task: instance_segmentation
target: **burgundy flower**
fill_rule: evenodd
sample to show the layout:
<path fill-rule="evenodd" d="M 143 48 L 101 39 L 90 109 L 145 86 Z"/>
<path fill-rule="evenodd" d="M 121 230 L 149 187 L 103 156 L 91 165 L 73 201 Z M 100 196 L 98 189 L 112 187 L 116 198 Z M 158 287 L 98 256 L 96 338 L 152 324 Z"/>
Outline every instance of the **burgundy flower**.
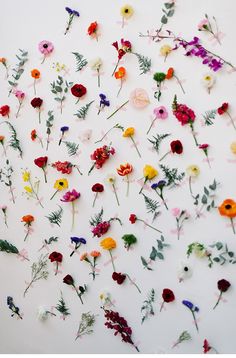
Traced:
<path fill-rule="evenodd" d="M 221 292 L 226 292 L 229 288 L 231 286 L 230 282 L 226 281 L 228 280 L 223 279 L 221 280 L 219 280 L 217 284 L 218 288 Z"/>
<path fill-rule="evenodd" d="M 227 112 L 229 104 L 228 106 L 228 103 L 223 103 L 222 106 L 217 109 L 218 114 L 221 115 L 225 113 L 226 112 Z"/>
<path fill-rule="evenodd" d="M 112 279 L 118 283 L 120 285 L 125 281 L 126 277 L 126 275 L 121 273 L 113 272 L 112 277 Z"/>
<path fill-rule="evenodd" d="M 52 252 L 49 256 L 50 261 L 53 262 L 62 262 L 63 256 L 61 253 L 56 252 Z"/>
<path fill-rule="evenodd" d="M 40 157 L 35 159 L 34 161 L 35 165 L 39 166 L 38 167 L 43 169 L 47 164 L 48 157 L 46 156 L 44 157 Z"/>
<path fill-rule="evenodd" d="M 176 141 L 172 141 L 170 144 L 171 149 L 172 153 L 181 154 L 183 152 L 183 148 L 182 143 L 178 140 L 174 140 Z"/>
<path fill-rule="evenodd" d="M 3 116 L 9 116 L 10 108 L 8 105 L 3 105 L 5 106 L 0 107 L 0 114 Z"/>
<path fill-rule="evenodd" d="M 72 95 L 78 98 L 80 98 L 86 94 L 87 93 L 87 89 L 81 84 L 75 84 L 71 89 L 71 91 Z"/>
<path fill-rule="evenodd" d="M 164 302 L 168 303 L 174 301 L 175 299 L 175 297 L 173 291 L 169 289 L 165 288 L 166 289 L 163 289 L 162 297 Z"/>
<path fill-rule="evenodd" d="M 101 237 L 103 235 L 107 232 L 110 227 L 110 223 L 107 221 L 103 221 L 105 222 L 98 223 L 92 230 L 93 236 Z"/>
<path fill-rule="evenodd" d="M 63 281 L 65 284 L 74 286 L 74 280 L 72 276 L 68 274 L 69 275 L 66 275 L 63 279 Z"/>
<path fill-rule="evenodd" d="M 138 217 L 134 214 L 131 214 L 129 218 L 129 222 L 130 220 L 131 224 L 134 224 L 136 222 L 137 218 Z"/>
<path fill-rule="evenodd" d="M 36 108 L 40 108 L 43 102 L 44 101 L 40 98 L 36 98 L 36 96 L 31 102 L 32 107 Z"/>
<path fill-rule="evenodd" d="M 92 187 L 92 191 L 96 193 L 103 192 L 104 190 L 104 186 L 102 184 L 98 183 L 94 184 Z"/>
<path fill-rule="evenodd" d="M 203 346 L 204 350 L 204 354 L 208 353 L 211 349 L 211 347 L 206 339 L 204 339 L 204 345 Z"/>

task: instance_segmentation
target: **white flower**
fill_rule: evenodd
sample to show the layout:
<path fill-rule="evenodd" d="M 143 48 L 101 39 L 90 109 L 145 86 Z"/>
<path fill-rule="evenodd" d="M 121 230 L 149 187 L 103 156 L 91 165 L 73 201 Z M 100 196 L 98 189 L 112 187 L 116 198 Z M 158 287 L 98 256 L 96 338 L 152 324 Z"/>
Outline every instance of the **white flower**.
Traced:
<path fill-rule="evenodd" d="M 115 175 L 111 174 L 108 174 L 106 178 L 106 181 L 112 185 L 114 185 L 114 184 L 116 180 L 116 179 Z"/>
<path fill-rule="evenodd" d="M 48 311 L 44 306 L 40 306 L 38 307 L 37 318 L 42 321 L 43 321 L 47 320 L 48 316 Z"/>
<path fill-rule="evenodd" d="M 212 73 L 208 73 L 204 75 L 201 81 L 203 85 L 208 91 L 209 93 L 210 91 L 210 90 L 213 86 L 215 82 L 215 78 L 213 74 Z"/>
<path fill-rule="evenodd" d="M 101 301 L 101 303 L 103 306 L 108 308 L 109 307 L 113 306 L 113 304 L 111 300 L 111 295 L 109 291 L 105 289 L 104 290 L 100 292 L 99 297 Z"/>
<path fill-rule="evenodd" d="M 83 143 L 84 143 L 88 142 L 91 138 L 92 134 L 92 130 L 90 129 L 86 129 L 88 130 L 83 131 L 80 137 L 79 137 Z"/>
<path fill-rule="evenodd" d="M 95 59 L 90 61 L 89 65 L 91 69 L 95 71 L 99 71 L 101 66 L 102 66 L 102 59 L 98 57 L 99 58 L 95 58 Z"/>
<path fill-rule="evenodd" d="M 187 262 L 181 262 L 178 269 L 178 276 L 179 282 L 181 282 L 191 277 L 192 275 L 192 269 Z"/>

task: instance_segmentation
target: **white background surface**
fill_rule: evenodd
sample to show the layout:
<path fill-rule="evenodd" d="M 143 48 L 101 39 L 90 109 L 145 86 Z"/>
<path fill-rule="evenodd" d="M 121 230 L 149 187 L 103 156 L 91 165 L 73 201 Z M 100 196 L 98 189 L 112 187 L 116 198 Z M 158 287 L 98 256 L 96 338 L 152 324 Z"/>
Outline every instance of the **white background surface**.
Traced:
<path fill-rule="evenodd" d="M 119 98 L 115 98 L 119 84 L 111 75 L 116 59 L 116 52 L 110 43 L 122 38 L 130 40 L 135 51 L 153 58 L 153 71 L 166 71 L 170 66 L 174 67 L 179 78 L 184 79 L 185 97 L 174 80 L 167 83 L 167 90 L 163 91 L 160 104 L 167 107 L 170 117 L 164 122 L 157 122 L 151 133 L 172 133 L 171 140 L 180 139 L 184 146 L 183 156 L 168 157 L 164 163 L 184 171 L 189 164 L 197 164 L 201 169 L 201 174 L 194 184 L 195 193 L 201 192 L 204 185 L 210 185 L 215 177 L 221 184 L 217 199 L 219 205 L 227 196 L 236 199 L 234 174 L 236 166 L 229 148 L 231 142 L 236 139 L 236 134 L 226 117 L 217 117 L 215 126 L 201 127 L 201 114 L 207 110 L 216 108 L 228 101 L 233 117 L 236 113 L 235 96 L 235 73 L 230 74 L 224 69 L 216 74 L 217 80 L 210 97 L 201 85 L 201 77 L 209 70 L 197 60 L 184 57 L 181 49 L 171 55 L 165 64 L 159 54 L 160 45 L 138 37 L 138 33 L 159 27 L 163 2 L 150 0 L 129 0 L 135 12 L 125 28 L 121 30 L 119 10 L 124 1 L 40 1 L 1 1 L 1 56 L 6 57 L 11 65 L 15 64 L 15 54 L 20 47 L 29 51 L 29 58 L 23 75 L 19 82 L 19 88 L 28 94 L 19 118 L 15 119 L 14 114 L 17 108 L 17 99 L 13 96 L 7 97 L 8 87 L 4 77 L 4 69 L 0 68 L 1 90 L 1 105 L 9 104 L 11 108 L 11 122 L 16 128 L 24 150 L 23 162 L 9 147 L 8 154 L 14 169 L 13 181 L 17 198 L 15 205 L 8 202 L 9 196 L 2 183 L 0 205 L 8 204 L 9 230 L 5 229 L 2 221 L 0 229 L 1 237 L 28 251 L 31 263 L 22 262 L 13 255 L 0 254 L 0 353 L 135 353 L 133 347 L 124 343 L 109 330 L 105 329 L 103 314 L 100 308 L 99 292 L 107 287 L 116 302 L 116 310 L 126 318 L 133 330 L 133 338 L 142 353 L 201 353 L 204 337 L 221 353 L 235 353 L 235 266 L 215 266 L 209 270 L 206 262 L 192 257 L 193 277 L 184 283 L 178 283 L 177 270 L 180 261 L 186 259 L 187 244 L 198 240 L 206 245 L 218 241 L 226 242 L 232 251 L 236 251 L 235 237 L 228 225 L 228 221 L 215 211 L 196 221 L 190 219 L 184 228 L 184 233 L 179 242 L 171 232 L 175 227 L 175 218 L 163 208 L 162 214 L 155 224 L 162 229 L 166 240 L 171 246 L 165 253 L 165 262 L 154 262 L 152 273 L 143 269 L 139 256 L 148 257 L 157 236 L 154 231 L 143 228 L 141 223 L 130 226 L 128 218 L 131 213 L 136 213 L 139 218 L 152 220 L 147 214 L 143 200 L 138 194 L 140 187 L 136 180 L 142 177 L 142 168 L 146 163 L 158 167 L 157 153 L 151 151 L 145 135 L 153 110 L 159 103 L 153 97 L 154 82 L 151 74 L 140 76 L 136 58 L 131 55 L 125 56 L 123 63 L 127 70 L 128 76 Z M 189 40 L 195 35 L 200 36 L 205 46 L 236 65 L 234 45 L 235 37 L 235 1 L 178 0 L 176 4 L 176 12 L 167 27 Z M 53 168 L 48 168 L 48 185 L 44 184 L 41 170 L 33 164 L 33 159 L 47 154 L 39 145 L 30 141 L 30 131 L 36 128 L 45 140 L 47 111 L 51 109 L 56 113 L 49 154 L 49 162 L 70 160 L 64 146 L 57 147 L 60 126 L 67 125 L 71 128 L 65 139 L 80 143 L 81 153 L 77 159 L 84 177 L 75 172 L 68 177 L 70 189 L 74 188 L 82 193 L 76 205 L 78 211 L 73 235 L 70 231 L 71 214 L 69 204 L 63 203 L 64 214 L 61 228 L 51 227 L 45 215 L 56 209 L 61 196 L 57 195 L 53 201 L 48 201 L 52 194 L 54 181 L 62 176 Z M 89 218 L 100 210 L 102 204 L 104 211 L 104 220 L 118 214 L 124 224 L 113 223 L 108 235 L 117 240 L 118 246 L 115 252 L 117 271 L 129 273 L 141 287 L 142 295 L 126 281 L 121 287 L 111 279 L 112 267 L 107 265 L 108 253 L 103 251 L 99 263 L 100 275 L 92 283 L 87 264 L 79 261 L 78 254 L 70 258 L 70 236 L 81 236 L 89 240 L 85 251 L 99 248 L 99 240 L 90 234 Z M 85 121 L 77 121 L 73 115 L 80 106 L 75 106 L 75 99 L 69 93 L 61 116 L 50 91 L 50 83 L 58 76 L 51 64 L 56 61 L 66 64 L 69 72 L 66 78 L 76 83 L 83 83 L 89 91 L 82 105 L 94 99 L 98 105 L 98 93 L 104 92 L 111 101 L 111 108 L 97 116 L 97 106 L 92 106 Z M 55 250 L 63 253 L 64 257 L 61 274 L 54 276 L 52 263 L 48 264 L 50 275 L 47 281 L 38 281 L 23 299 L 24 283 L 30 279 L 31 270 L 30 266 L 39 256 L 38 251 L 43 241 L 53 235 L 60 237 L 59 243 L 52 246 L 50 252 Z M 94 170 L 90 176 L 86 174 L 91 165 L 90 155 L 96 147 L 93 143 L 116 122 L 126 127 L 133 126 L 137 129 L 136 139 L 143 157 L 139 159 L 128 139 L 124 138 L 118 130 L 111 133 L 106 143 L 111 141 L 117 152 L 101 170 Z M 200 141 L 212 145 L 208 157 L 213 158 L 211 170 L 204 160 L 203 154 L 194 147 L 194 142 L 188 129 L 181 126 L 171 114 L 171 103 L 176 92 L 180 103 L 185 103 L 196 112 L 196 128 Z M 92 209 L 93 194 L 90 188 L 96 182 L 105 182 L 107 174 L 115 172 L 115 168 L 127 161 L 133 164 L 134 170 L 129 199 L 125 197 L 126 186 L 121 177 L 116 178 L 121 207 L 117 207 L 111 188 L 105 183 L 105 192 L 97 199 L 96 208 Z M 21 171 L 26 167 L 30 168 L 32 175 L 41 178 L 40 190 L 46 209 L 42 209 L 22 195 L 24 183 L 21 178 Z M 137 87 L 142 87 L 149 93 L 151 104 L 144 110 L 139 111 L 128 106 L 107 122 L 106 116 L 119 105 L 126 101 L 131 91 Z M 39 305 L 55 306 L 60 296 L 61 289 L 72 314 L 65 322 L 58 316 L 44 323 L 37 321 L 36 314 Z M 100 91 L 89 67 L 79 73 L 75 73 L 75 61 L 71 52 L 80 52 L 89 60 L 99 56 L 103 59 L 104 65 Z M 197 25 L 205 13 L 216 17 L 221 31 L 225 34 L 221 46 L 212 44 L 207 34 L 198 34 Z M 194 215 L 194 209 L 186 182 L 180 188 L 165 192 L 170 208 L 181 207 Z M 81 313 L 89 311 L 98 314 L 94 334 L 75 341 Z M 34 67 L 41 71 L 41 79 L 37 84 L 37 93 L 44 101 L 41 127 L 36 113 L 29 102 L 34 97 L 30 72 Z M 155 309 L 156 315 L 141 325 L 140 307 L 150 288 L 155 288 L 157 295 Z M 89 288 L 82 307 L 75 293 L 61 281 L 66 274 L 71 274 L 78 284 L 88 283 Z M 226 302 L 221 302 L 216 310 L 212 310 L 218 292 L 217 281 L 223 278 L 228 279 L 233 286 L 225 295 Z M 190 313 L 180 302 L 188 298 L 200 307 L 199 334 L 195 330 Z M 39 42 L 44 39 L 52 41 L 56 49 L 42 66 L 41 56 L 37 48 Z M 24 244 L 24 228 L 20 218 L 27 213 L 35 216 L 34 232 Z M 78 10 L 81 15 L 79 19 L 75 19 L 70 32 L 64 36 L 67 14 L 64 9 L 65 5 Z M 174 291 L 176 300 L 159 313 L 162 289 L 168 287 Z M 12 319 L 5 301 L 9 294 L 24 314 L 23 320 Z M 126 233 L 134 233 L 138 239 L 138 244 L 129 253 L 124 249 L 121 236 Z M 101 36 L 97 42 L 86 35 L 88 25 L 95 20 L 101 25 Z M 183 330 L 189 330 L 193 339 L 172 351 L 171 346 Z M 81 139 L 86 129 L 93 129 L 90 143 L 83 143 Z M 168 139 L 160 146 L 163 155 L 168 148 Z M 8 134 L 1 125 L 1 134 Z"/>

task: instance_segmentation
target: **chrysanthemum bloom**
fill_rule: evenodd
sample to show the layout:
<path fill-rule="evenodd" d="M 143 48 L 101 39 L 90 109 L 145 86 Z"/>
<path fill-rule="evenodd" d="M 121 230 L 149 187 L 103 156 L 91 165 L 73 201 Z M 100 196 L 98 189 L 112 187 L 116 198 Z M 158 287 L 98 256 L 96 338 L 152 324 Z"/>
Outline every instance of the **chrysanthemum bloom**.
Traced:
<path fill-rule="evenodd" d="M 164 63 L 166 60 L 167 56 L 171 53 L 172 49 L 172 47 L 166 44 L 164 45 L 160 48 L 160 52 L 161 56 L 164 56 Z"/>
<path fill-rule="evenodd" d="M 225 216 L 229 218 L 230 218 L 231 224 L 233 231 L 234 235 L 235 234 L 235 230 L 233 220 L 234 217 L 236 217 L 236 202 L 232 199 L 227 199 L 223 201 L 223 202 L 218 208 L 220 215 Z"/>
<path fill-rule="evenodd" d="M 54 48 L 53 44 L 50 41 L 44 40 L 40 42 L 38 46 L 39 51 L 44 55 L 43 59 L 41 63 L 42 64 L 45 60 L 48 55 L 53 52 Z"/>

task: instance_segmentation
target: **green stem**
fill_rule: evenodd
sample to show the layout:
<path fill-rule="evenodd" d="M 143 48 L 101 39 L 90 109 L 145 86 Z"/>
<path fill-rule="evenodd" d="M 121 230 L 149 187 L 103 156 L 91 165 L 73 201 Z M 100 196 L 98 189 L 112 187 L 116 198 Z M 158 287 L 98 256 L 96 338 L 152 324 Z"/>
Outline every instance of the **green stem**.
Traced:
<path fill-rule="evenodd" d="M 98 191 L 95 195 L 92 206 L 93 208 L 95 205 L 95 203 L 98 195 Z"/>
<path fill-rule="evenodd" d="M 123 85 L 123 81 L 121 77 L 121 82 L 119 90 L 117 94 L 117 98 L 118 97 Z"/>
<path fill-rule="evenodd" d="M 119 64 L 120 60 L 119 58 L 115 66 L 115 67 L 111 76 L 113 76 Z"/>
<path fill-rule="evenodd" d="M 51 201 L 53 199 L 58 192 L 60 190 L 56 190 L 50 199 Z"/>
<path fill-rule="evenodd" d="M 103 141 L 103 140 L 110 131 L 116 127 L 114 126 L 108 130 L 103 136 L 100 140 L 96 141 L 95 144 L 96 144 Z"/>
<path fill-rule="evenodd" d="M 159 158 L 159 162 L 163 160 L 165 157 L 171 153 L 171 151 L 166 152 L 168 153 L 164 153 L 166 154 L 162 156 L 160 160 Z"/>
<path fill-rule="evenodd" d="M 185 94 L 184 88 L 183 87 L 179 79 L 176 75 L 173 75 L 173 76 L 177 81 L 183 92 Z"/>
<path fill-rule="evenodd" d="M 21 108 L 22 102 L 23 101 L 19 101 L 19 106 L 15 117 L 18 118 L 19 113 Z"/>
<path fill-rule="evenodd" d="M 233 218 L 230 218 L 232 228 L 234 235 L 235 233 L 235 228 L 234 227 Z"/>
<path fill-rule="evenodd" d="M 122 108 L 130 101 L 128 100 L 124 103 L 117 109 L 108 117 L 106 118 L 109 119 L 114 115 Z"/>
<path fill-rule="evenodd" d="M 76 285 L 71 285 L 74 287 L 77 294 L 82 304 L 83 304 L 83 301 L 81 297 L 81 294 L 80 294 L 75 286 Z"/>
<path fill-rule="evenodd" d="M 139 194 L 141 194 L 148 179 L 148 176 L 147 178 L 146 176 L 143 184 L 139 192 Z"/>
<path fill-rule="evenodd" d="M 194 312 L 191 310 L 192 315 L 194 320 L 195 326 L 197 330 L 198 332 L 199 330 L 198 326 Z"/>
<path fill-rule="evenodd" d="M 39 124 L 41 124 L 41 112 L 39 108 Z"/>
<path fill-rule="evenodd" d="M 135 285 L 135 283 L 126 272 L 125 274 L 128 278 L 131 283 L 136 287 L 140 294 L 141 292 L 141 291 L 139 287 L 138 287 L 136 283 Z"/>
<path fill-rule="evenodd" d="M 72 201 L 72 221 L 71 232 L 73 230 L 74 226 L 74 220 L 75 212 L 74 201 Z"/>
<path fill-rule="evenodd" d="M 164 306 L 165 301 L 163 301 L 160 308 L 160 312 L 161 312 Z"/>
<path fill-rule="evenodd" d="M 198 148 L 199 145 L 197 141 L 196 137 L 194 133 L 194 129 L 193 124 L 192 122 L 188 123 L 190 124 L 190 126 L 193 138 L 194 138 L 195 144 Z"/>
<path fill-rule="evenodd" d="M 47 179 L 45 170 L 46 169 L 42 168 L 44 175 L 44 179 L 46 184 L 47 183 Z"/>
<path fill-rule="evenodd" d="M 12 185 L 9 185 L 10 191 L 12 198 L 14 205 L 15 203 L 14 194 L 12 189 Z"/>
<path fill-rule="evenodd" d="M 235 130 L 236 130 L 236 127 L 232 117 L 229 113 L 228 111 L 224 112 L 228 115 Z"/>
<path fill-rule="evenodd" d="M 99 69 L 97 69 L 97 74 L 98 82 L 98 86 L 100 89 L 100 73 Z"/>
<path fill-rule="evenodd" d="M 26 240 L 29 235 L 29 226 L 28 224 L 27 232 L 25 236 L 24 241 L 26 241 Z"/>
<path fill-rule="evenodd" d="M 138 149 L 137 145 L 134 140 L 133 137 L 134 136 L 130 136 L 131 139 L 138 154 L 141 159 L 141 155 Z"/>
<path fill-rule="evenodd" d="M 120 205 L 117 194 L 116 189 L 114 184 L 112 184 L 112 185 L 116 199 L 118 206 L 120 206 Z"/>
<path fill-rule="evenodd" d="M 137 221 L 141 221 L 142 222 L 147 226 L 160 233 L 161 233 L 163 232 L 150 225 L 145 222 L 144 220 L 140 219 L 136 219 Z"/>
<path fill-rule="evenodd" d="M 152 121 L 150 126 L 146 134 L 148 135 L 155 121 L 156 121 L 157 117 L 155 117 Z"/>
<path fill-rule="evenodd" d="M 128 197 L 129 193 L 129 188 L 130 184 L 128 174 L 127 176 L 127 186 L 126 197 Z"/>
<path fill-rule="evenodd" d="M 223 293 L 223 291 L 220 291 L 220 294 L 216 303 L 214 307 L 212 308 L 215 309 L 216 308 L 220 301 Z"/>
<path fill-rule="evenodd" d="M 110 255 L 113 268 L 113 271 L 116 272 L 115 266 L 114 263 L 112 254 L 111 250 L 108 250 Z"/>

